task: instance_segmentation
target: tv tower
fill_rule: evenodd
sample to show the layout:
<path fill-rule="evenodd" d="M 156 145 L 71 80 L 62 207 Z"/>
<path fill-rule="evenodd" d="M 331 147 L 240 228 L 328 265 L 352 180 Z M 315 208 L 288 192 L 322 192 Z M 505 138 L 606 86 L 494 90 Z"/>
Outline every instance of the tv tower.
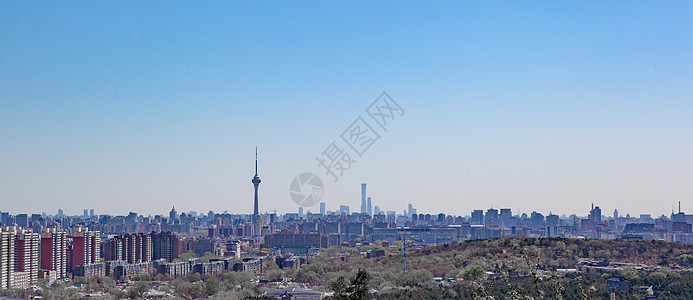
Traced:
<path fill-rule="evenodd" d="M 259 217 L 258 193 L 258 188 L 261 181 L 261 180 L 258 175 L 257 166 L 257 148 L 256 146 L 256 150 L 255 171 L 255 175 L 252 180 L 252 182 L 254 186 L 254 211 L 253 218 L 256 219 Z"/>

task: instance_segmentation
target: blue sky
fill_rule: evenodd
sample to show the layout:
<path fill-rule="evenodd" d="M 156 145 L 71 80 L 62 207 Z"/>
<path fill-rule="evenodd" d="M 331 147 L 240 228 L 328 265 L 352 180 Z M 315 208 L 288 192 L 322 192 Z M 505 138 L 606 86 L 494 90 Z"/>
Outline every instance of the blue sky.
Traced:
<path fill-rule="evenodd" d="M 585 215 L 593 202 L 605 212 L 668 214 L 678 200 L 685 211 L 693 210 L 693 121 L 693 5 L 688 1 L 548 2 L 316 2 L 30 2 L 0 1 L 0 210 L 13 212 L 80 213 L 83 208 L 94 208 L 97 213 L 123 214 L 133 210 L 143 214 L 164 214 L 174 204 L 178 210 L 252 212 L 252 185 L 254 146 L 260 146 L 260 210 L 297 211 L 287 192 L 291 179 L 300 172 L 321 172 L 314 159 L 385 90 L 407 111 L 337 183 L 326 182 L 324 197 L 329 211 L 344 203 L 357 210 L 360 204 L 360 182 L 366 182 L 374 203 L 383 209 L 402 211 L 409 202 L 425 213 L 469 214 L 470 210 L 509 206 L 514 211 Z"/>

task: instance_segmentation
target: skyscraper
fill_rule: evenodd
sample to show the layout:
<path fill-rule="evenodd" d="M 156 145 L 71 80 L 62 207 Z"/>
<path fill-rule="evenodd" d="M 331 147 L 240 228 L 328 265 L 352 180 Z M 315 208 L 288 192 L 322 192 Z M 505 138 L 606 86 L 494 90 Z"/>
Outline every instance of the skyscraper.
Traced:
<path fill-rule="evenodd" d="M 594 204 L 592 204 L 592 208 L 589 215 L 588 219 L 596 223 L 602 222 L 601 221 L 601 210 L 598 205 L 595 208 Z"/>
<path fill-rule="evenodd" d="M 499 218 L 498 217 L 498 210 L 496 209 L 491 208 L 487 210 L 485 215 L 484 222 L 485 225 L 498 225 Z"/>
<path fill-rule="evenodd" d="M 169 214 L 169 222 L 170 224 L 174 224 L 176 219 L 178 218 L 178 216 L 177 211 L 176 211 L 174 206 L 173 205 L 172 209 Z"/>
<path fill-rule="evenodd" d="M 542 214 L 535 211 L 534 210 L 531 214 L 530 220 L 533 226 L 536 227 L 543 227 L 545 224 L 545 218 Z"/>
<path fill-rule="evenodd" d="M 372 216 L 372 208 L 371 197 L 367 197 L 367 212 L 369 216 Z"/>
<path fill-rule="evenodd" d="M 9 226 L 10 224 L 10 217 L 9 212 L 0 212 L 0 226 Z"/>
<path fill-rule="evenodd" d="M 499 215 L 500 223 L 503 228 L 510 228 L 512 225 L 512 216 L 511 209 L 507 208 L 502 208 Z"/>
<path fill-rule="evenodd" d="M 72 229 L 72 244 L 68 246 L 68 252 L 71 251 L 71 255 L 68 255 L 68 265 L 67 263 L 68 272 L 71 272 L 73 268 L 82 265 L 91 264 L 96 263 L 100 255 L 100 238 L 99 231 L 91 231 L 87 228 L 83 227 L 77 227 Z"/>
<path fill-rule="evenodd" d="M 19 214 L 15 216 L 15 222 L 17 226 L 23 227 L 25 228 L 29 226 L 28 223 L 28 215 L 26 214 Z"/>
<path fill-rule="evenodd" d="M 9 232 L 5 232 L 1 226 L 0 228 L 0 289 L 6 289 L 14 287 L 14 251 L 14 245 L 15 235 Z"/>
<path fill-rule="evenodd" d="M 407 215 L 412 215 L 417 213 L 416 209 L 415 209 L 411 203 L 408 204 Z"/>
<path fill-rule="evenodd" d="M 46 228 L 41 231 L 40 254 L 40 268 L 54 272 L 56 272 L 56 278 L 61 279 L 66 277 L 67 261 L 66 238 L 66 234 L 64 231 L 60 231 L 54 228 Z"/>
<path fill-rule="evenodd" d="M 162 259 L 166 259 L 167 261 L 171 261 L 179 256 L 182 252 L 181 246 L 179 242 L 179 239 L 175 233 L 167 232 L 161 232 L 157 233 L 151 233 L 152 247 L 152 260 Z"/>
<path fill-rule="evenodd" d="M 361 186 L 362 197 L 361 206 L 361 213 L 365 214 L 366 212 L 367 214 L 366 191 L 366 183 L 362 183 Z"/>
<path fill-rule="evenodd" d="M 15 258 L 16 270 L 27 273 L 28 277 L 28 284 L 35 284 L 38 278 L 39 262 L 39 249 L 40 241 L 39 234 L 33 232 L 29 229 L 22 229 L 16 231 L 17 238 L 15 244 Z"/>
<path fill-rule="evenodd" d="M 471 219 L 470 221 L 471 225 L 482 225 L 484 224 L 483 220 L 484 216 L 483 210 L 474 210 L 471 215 Z"/>
<path fill-rule="evenodd" d="M 103 243 L 103 255 L 105 260 L 108 261 L 123 260 L 129 263 L 138 263 L 151 261 L 153 256 L 153 246 L 152 237 L 150 234 L 140 233 L 135 233 L 133 234 L 124 234 L 120 236 L 117 236 Z"/>
<path fill-rule="evenodd" d="M 320 214 L 324 216 L 325 216 L 326 213 L 325 202 L 321 202 L 320 205 Z"/>

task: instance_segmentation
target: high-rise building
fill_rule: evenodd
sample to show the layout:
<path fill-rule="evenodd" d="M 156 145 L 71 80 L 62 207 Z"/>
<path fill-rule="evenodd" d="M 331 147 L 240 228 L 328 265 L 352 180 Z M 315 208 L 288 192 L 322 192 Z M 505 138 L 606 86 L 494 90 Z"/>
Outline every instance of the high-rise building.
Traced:
<path fill-rule="evenodd" d="M 124 222 L 126 224 L 133 224 L 137 223 L 137 213 L 133 212 L 129 212 L 129 213 L 126 217 L 125 215 Z M 174 214 L 174 219 L 177 218 L 177 214 L 174 208 L 173 210 Z M 173 220 L 169 220 L 172 225 L 174 223 Z"/>
<path fill-rule="evenodd" d="M 40 245 L 41 249 L 40 254 L 40 268 L 42 269 L 49 270 L 56 273 L 56 278 L 61 279 L 66 277 L 67 261 L 67 251 L 66 234 L 64 231 L 60 231 L 54 228 L 44 228 L 41 233 L 41 240 Z"/>
<path fill-rule="evenodd" d="M 589 215 L 588 219 L 596 223 L 602 222 L 601 221 L 601 210 L 598 205 L 595 208 L 594 204 L 592 204 L 592 208 Z"/>
<path fill-rule="evenodd" d="M 484 221 L 485 225 L 499 225 L 498 210 L 493 208 L 491 208 L 486 211 L 486 213 Z"/>
<path fill-rule="evenodd" d="M 534 210 L 531 214 L 530 220 L 533 226 L 536 227 L 543 227 L 545 224 L 545 218 L 542 214 L 535 211 Z"/>
<path fill-rule="evenodd" d="M 114 237 L 102 243 L 102 247 L 103 255 L 105 261 L 122 261 L 126 260 L 126 256 L 124 252 L 126 252 L 126 248 L 125 243 L 123 239 L 118 237 Z"/>
<path fill-rule="evenodd" d="M 348 215 L 350 214 L 349 207 L 350 206 L 340 205 L 340 215 Z"/>
<path fill-rule="evenodd" d="M 370 216 L 374 215 L 372 213 L 372 206 L 371 197 L 367 197 L 367 214 Z"/>
<path fill-rule="evenodd" d="M 504 208 L 500 209 L 500 215 L 499 217 L 501 226 L 504 228 L 509 228 L 513 225 L 512 222 L 512 214 L 511 209 L 507 208 Z"/>
<path fill-rule="evenodd" d="M 483 210 L 473 210 L 471 214 L 471 219 L 470 221 L 471 225 L 483 225 L 484 223 L 484 215 Z M 423 219 L 421 217 L 421 215 L 419 219 Z"/>
<path fill-rule="evenodd" d="M 299 206 L 298 210 L 298 214 L 299 218 L 305 217 L 304 216 L 303 211 L 303 207 L 301 206 Z"/>
<path fill-rule="evenodd" d="M 362 183 L 361 186 L 361 211 L 359 211 L 363 214 L 365 214 L 367 213 L 367 209 L 366 190 L 366 183 Z"/>
<path fill-rule="evenodd" d="M 555 227 L 560 225 L 560 223 L 559 216 L 551 213 L 545 218 L 546 220 L 546 226 L 551 227 Z"/>
<path fill-rule="evenodd" d="M 83 212 L 83 217 L 86 218 L 89 216 L 88 213 L 88 209 L 84 209 Z"/>
<path fill-rule="evenodd" d="M 10 222 L 10 217 L 9 212 L 0 212 L 0 226 L 8 226 L 12 224 L 9 224 L 14 222 Z"/>
<path fill-rule="evenodd" d="M 617 209 L 614 209 L 613 217 L 614 219 L 615 220 L 619 218 L 618 211 Z"/>
<path fill-rule="evenodd" d="M 95 212 L 94 209 L 90 209 L 89 213 L 90 217 L 93 217 Z"/>
<path fill-rule="evenodd" d="M 28 277 L 28 284 L 23 285 L 26 287 L 37 282 L 38 277 L 39 263 L 39 256 L 40 248 L 39 250 L 40 241 L 38 233 L 35 233 L 30 230 L 16 228 L 15 253 L 15 263 L 16 265 L 15 270 L 18 272 L 26 272 Z"/>
<path fill-rule="evenodd" d="M 374 215 L 379 215 L 381 212 L 381 210 L 379 206 L 375 206 L 374 209 Z"/>
<path fill-rule="evenodd" d="M 417 213 L 416 209 L 415 209 L 411 203 L 409 203 L 408 206 L 407 215 L 412 215 Z"/>
<path fill-rule="evenodd" d="M 99 231 L 91 231 L 84 227 L 76 227 L 72 229 L 72 244 L 67 246 L 70 253 L 67 267 L 69 272 L 71 272 L 73 268 L 77 266 L 96 263 L 100 256 L 100 240 Z"/>
<path fill-rule="evenodd" d="M 174 224 L 177 218 L 178 218 L 178 214 L 176 210 L 175 211 L 175 206 L 173 206 L 171 211 L 169 213 L 169 222 L 170 224 Z"/>
<path fill-rule="evenodd" d="M 320 205 L 320 213 L 323 217 L 324 216 L 326 215 L 326 211 L 325 202 L 321 202 Z"/>
<path fill-rule="evenodd" d="M 58 211 L 57 215 L 60 217 L 61 217 L 65 214 L 64 213 L 62 209 L 58 209 Z"/>
<path fill-rule="evenodd" d="M 15 235 L 0 228 L 0 289 L 6 289 L 14 287 L 14 244 Z"/>
<path fill-rule="evenodd" d="M 163 259 L 170 261 L 178 257 L 178 256 L 182 251 L 179 239 L 176 234 L 169 232 L 161 232 L 157 233 L 151 233 L 153 255 L 152 256 L 152 260 Z"/>
<path fill-rule="evenodd" d="M 38 235 L 31 230 L 12 226 L 0 228 L 0 289 L 13 288 L 27 288 L 32 284 L 36 283 L 38 276 L 38 271 L 39 239 Z"/>
<path fill-rule="evenodd" d="M 15 216 L 15 222 L 17 226 L 24 227 L 24 228 L 29 227 L 28 219 L 28 215 L 26 214 L 20 214 Z"/>
<path fill-rule="evenodd" d="M 439 213 L 437 217 L 436 222 L 438 222 L 440 224 L 445 222 L 446 215 L 443 213 Z"/>
<path fill-rule="evenodd" d="M 103 255 L 105 261 L 117 261 L 119 260 L 126 261 L 131 264 L 152 261 L 153 253 L 153 246 L 151 234 L 139 233 L 134 234 L 124 234 L 113 238 L 103 243 Z"/>

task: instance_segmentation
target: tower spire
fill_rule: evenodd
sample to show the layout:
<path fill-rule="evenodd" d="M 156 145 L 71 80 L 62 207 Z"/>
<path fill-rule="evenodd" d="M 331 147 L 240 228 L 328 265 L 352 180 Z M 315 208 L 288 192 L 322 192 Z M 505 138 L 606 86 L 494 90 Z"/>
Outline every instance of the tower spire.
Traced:
<path fill-rule="evenodd" d="M 253 232 L 252 234 L 256 236 L 261 234 L 262 227 L 263 223 L 263 219 L 259 213 L 258 192 L 258 188 L 261 181 L 257 173 L 257 145 L 256 147 L 255 174 L 252 181 L 254 188 L 254 210 L 252 218 L 253 223 Z"/>
<path fill-rule="evenodd" d="M 259 215 L 258 194 L 258 188 L 261 181 L 257 173 L 257 145 L 256 147 L 256 151 L 255 170 L 255 174 L 252 180 L 252 182 L 254 186 L 254 216 L 258 216 Z"/>

